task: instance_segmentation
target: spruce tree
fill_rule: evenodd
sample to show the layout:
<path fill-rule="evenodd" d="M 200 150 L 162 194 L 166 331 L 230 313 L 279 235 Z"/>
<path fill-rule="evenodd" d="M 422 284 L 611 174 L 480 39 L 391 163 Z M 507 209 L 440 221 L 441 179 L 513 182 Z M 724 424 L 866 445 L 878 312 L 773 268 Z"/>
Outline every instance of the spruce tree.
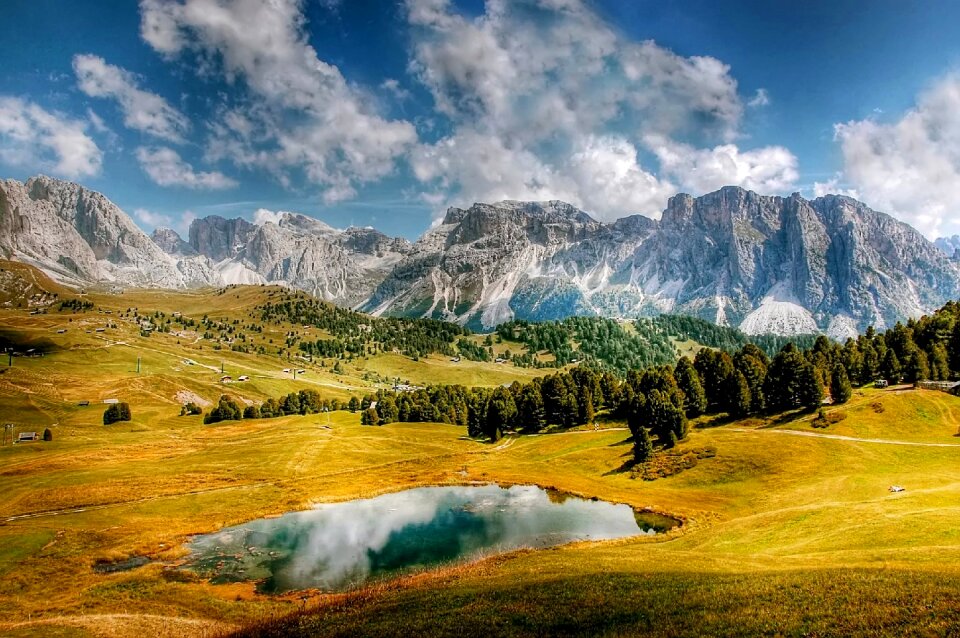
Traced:
<path fill-rule="evenodd" d="M 674 374 L 678 386 L 684 395 L 684 408 L 688 417 L 694 418 L 704 413 L 707 407 L 707 398 L 699 374 L 688 357 L 682 357 L 677 363 Z"/>
<path fill-rule="evenodd" d="M 640 427 L 637 433 L 634 437 L 633 452 L 635 463 L 642 463 L 650 459 L 653 455 L 653 445 L 648 432 L 645 427 Z"/>
<path fill-rule="evenodd" d="M 750 388 L 746 378 L 740 371 L 735 371 L 727 380 L 728 413 L 735 418 L 743 418 L 750 414 L 752 405 Z"/>
<path fill-rule="evenodd" d="M 838 362 L 833 369 L 831 379 L 831 396 L 834 404 L 843 404 L 848 402 L 852 395 L 852 387 L 845 367 Z"/>
<path fill-rule="evenodd" d="M 495 443 L 501 436 L 503 431 L 509 428 L 517 414 L 517 409 L 512 395 L 507 388 L 499 387 L 492 392 L 486 410 L 486 416 L 483 433 Z"/>
<path fill-rule="evenodd" d="M 902 375 L 902 369 L 900 361 L 896 353 L 892 348 L 888 348 L 885 353 L 881 363 L 879 373 L 881 377 L 891 384 L 896 384 L 900 382 Z"/>

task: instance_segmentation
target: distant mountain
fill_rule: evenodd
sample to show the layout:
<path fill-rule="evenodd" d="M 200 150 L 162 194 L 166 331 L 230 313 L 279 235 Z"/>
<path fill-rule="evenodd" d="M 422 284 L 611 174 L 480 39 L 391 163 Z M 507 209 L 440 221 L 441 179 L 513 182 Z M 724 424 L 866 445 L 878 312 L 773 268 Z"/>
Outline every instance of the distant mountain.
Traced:
<path fill-rule="evenodd" d="M 510 319 L 552 319 L 579 313 L 618 316 L 652 315 L 667 312 L 690 314 L 752 333 L 795 334 L 822 331 L 841 339 L 871 324 L 882 328 L 906 317 L 918 315 L 960 295 L 960 269 L 915 230 L 848 197 L 828 196 L 809 201 L 796 194 L 787 198 L 761 196 L 740 188 L 728 187 L 699 198 L 683 194 L 673 197 L 659 222 L 637 216 L 602 225 L 575 208 L 561 202 L 477 204 L 467 210 L 451 208 L 442 223 L 419 240 L 363 307 L 368 311 L 434 316 L 485 327 Z"/>
<path fill-rule="evenodd" d="M 949 256 L 954 259 L 960 261 L 960 235 L 955 235 L 951 237 L 940 238 L 935 241 L 935 245 L 942 250 Z"/>
<path fill-rule="evenodd" d="M 931 310 L 960 295 L 960 266 L 913 229 L 848 197 L 767 197 L 732 186 L 698 198 L 683 194 L 672 197 L 659 222 L 636 214 L 605 225 L 565 202 L 504 202 L 449 209 L 443 221 L 412 244 L 368 228 L 335 229 L 313 218 L 285 212 L 266 224 L 212 216 L 193 221 L 186 241 L 171 229 L 158 229 L 149 238 L 122 211 L 99 194 L 60 180 L 37 176 L 23 184 L 14 180 L 0 181 L 0 252 L 2 256 L 35 264 L 62 281 L 176 288 L 237 283 L 283 283 L 339 304 L 381 314 L 436 317 L 487 329 L 510 319 L 556 319 L 574 315 L 633 317 L 667 312 L 689 314 L 751 333 L 796 334 L 822 331 L 842 340 L 871 324 L 881 328 Z"/>
<path fill-rule="evenodd" d="M 102 195 L 76 184 L 39 175 L 23 183 L 13 180 L 0 180 L 0 251 L 4 256 L 36 265 L 61 281 L 78 284 L 94 282 L 119 283 L 139 286 L 176 288 L 194 283 L 178 269 L 177 259 L 166 254 L 138 228 L 124 212 Z"/>

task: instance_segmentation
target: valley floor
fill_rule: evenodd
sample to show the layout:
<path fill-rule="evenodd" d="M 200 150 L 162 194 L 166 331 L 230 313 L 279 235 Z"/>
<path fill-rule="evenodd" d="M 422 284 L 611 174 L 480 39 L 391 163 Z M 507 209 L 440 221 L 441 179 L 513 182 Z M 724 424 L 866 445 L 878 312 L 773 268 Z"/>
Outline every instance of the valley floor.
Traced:
<path fill-rule="evenodd" d="M 359 415 L 347 412 L 203 426 L 201 417 L 178 417 L 180 391 L 215 399 L 217 374 L 177 365 L 185 356 L 167 335 L 137 341 L 146 372 L 138 376 L 123 345 L 98 344 L 71 331 L 69 350 L 18 362 L 0 375 L 0 400 L 5 420 L 41 430 L 50 424 L 55 440 L 0 447 L 0 634 L 12 636 L 220 636 L 241 630 L 243 635 L 631 635 L 947 635 L 960 625 L 960 399 L 933 391 L 857 389 L 850 404 L 830 410 L 846 417 L 825 429 L 813 428 L 810 415 L 729 423 L 701 421 L 680 449 L 714 447 L 716 454 L 673 476 L 645 482 L 629 470 L 629 434 L 614 423 L 603 429 L 511 438 L 496 446 L 469 440 L 462 428 L 439 424 L 359 425 Z M 319 503 L 365 497 L 415 486 L 472 483 L 535 484 L 676 515 L 685 525 L 662 538 L 577 544 L 548 550 L 525 551 L 382 583 L 348 594 L 260 596 L 250 584 L 211 585 L 173 567 L 184 557 L 189 536 Z M 256 378 L 250 397 L 273 396 L 294 386 L 259 357 L 224 353 L 228 366 L 247 366 Z M 83 399 L 101 400 L 115 394 L 131 399 L 134 421 L 102 426 L 102 405 L 78 406 Z M 340 398 L 372 385 L 358 376 L 336 377 L 317 372 L 313 383 Z M 95 564 L 145 556 L 152 561 L 131 571 L 100 573 Z M 495 384 L 503 372 L 491 365 L 475 372 Z M 197 361 L 215 366 L 220 359 L 205 350 L 193 354 Z M 3 317 L 7 327 L 28 325 L 22 313 Z M 133 343 L 137 335 L 125 334 L 110 341 Z"/>

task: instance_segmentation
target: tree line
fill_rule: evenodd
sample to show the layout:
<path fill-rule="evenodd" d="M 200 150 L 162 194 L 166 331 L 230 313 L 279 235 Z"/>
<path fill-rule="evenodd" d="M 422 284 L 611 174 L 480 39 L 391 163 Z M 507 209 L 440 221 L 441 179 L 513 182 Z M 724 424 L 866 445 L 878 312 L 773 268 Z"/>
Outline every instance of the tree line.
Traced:
<path fill-rule="evenodd" d="M 628 371 L 624 378 L 601 369 L 584 367 L 495 388 L 468 388 L 461 386 L 435 386 L 407 394 L 383 390 L 364 399 L 363 423 L 382 424 L 398 421 L 433 421 L 467 426 L 469 435 L 497 440 L 505 432 L 533 433 L 552 425 L 566 427 L 592 423 L 598 410 L 606 410 L 626 421 L 633 436 L 635 457 L 642 461 L 652 453 L 654 442 L 667 448 L 686 437 L 690 419 L 706 414 L 726 413 L 736 418 L 801 409 L 816 410 L 828 395 L 835 405 L 849 401 L 853 388 L 882 379 L 892 383 L 944 380 L 960 374 L 960 304 L 950 303 L 931 315 L 899 324 L 882 333 L 871 328 L 856 339 L 849 339 L 842 345 L 821 336 L 814 338 L 810 346 L 802 349 L 792 342 L 785 343 L 772 357 L 755 343 L 747 343 L 732 352 L 703 347 L 693 359 L 684 356 L 675 365 L 661 364 Z M 554 338 L 549 330 L 538 333 L 538 346 Z M 520 322 L 513 322 L 513 337 Z"/>

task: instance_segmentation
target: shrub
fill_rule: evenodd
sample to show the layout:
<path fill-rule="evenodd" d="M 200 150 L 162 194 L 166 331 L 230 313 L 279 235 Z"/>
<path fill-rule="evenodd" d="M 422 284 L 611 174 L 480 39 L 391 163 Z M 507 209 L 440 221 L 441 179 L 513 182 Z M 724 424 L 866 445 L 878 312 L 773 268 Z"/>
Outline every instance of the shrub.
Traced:
<path fill-rule="evenodd" d="M 105 411 L 103 415 L 103 424 L 106 425 L 121 421 L 130 421 L 132 417 L 129 405 L 126 403 L 116 403 L 110 405 Z"/>
<path fill-rule="evenodd" d="M 53 440 L 53 435 L 52 431 L 48 428 L 46 428 L 43 433 L 43 440 L 48 442 Z"/>
<path fill-rule="evenodd" d="M 230 397 L 226 395 L 222 395 L 219 400 L 217 407 L 213 408 L 204 418 L 204 424 L 211 424 L 226 420 L 239 420 L 243 418 L 243 412 L 239 405 Z"/>
<path fill-rule="evenodd" d="M 202 408 L 194 402 L 187 402 L 181 409 L 180 416 L 191 415 L 198 415 L 202 413 Z"/>

